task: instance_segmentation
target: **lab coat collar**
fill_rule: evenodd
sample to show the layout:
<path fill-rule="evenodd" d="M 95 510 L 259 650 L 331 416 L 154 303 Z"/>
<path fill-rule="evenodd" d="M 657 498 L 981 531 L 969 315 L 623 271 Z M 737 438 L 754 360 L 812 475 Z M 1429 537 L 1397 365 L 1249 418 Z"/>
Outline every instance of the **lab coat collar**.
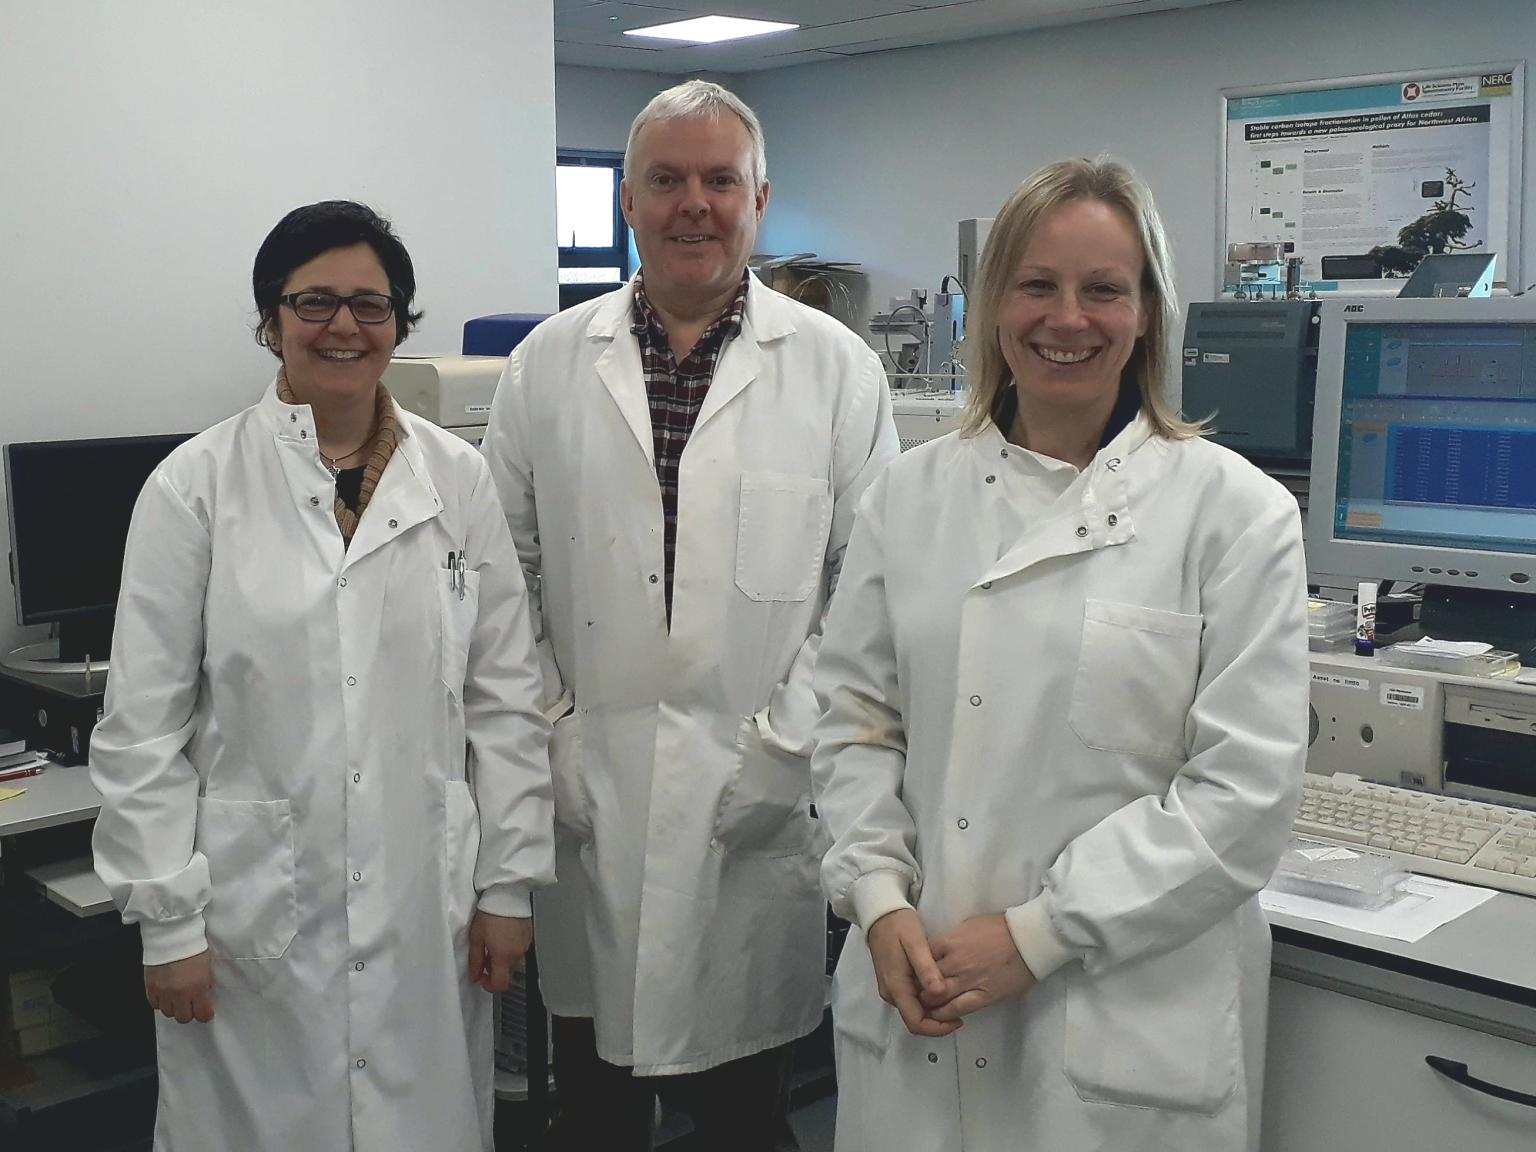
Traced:
<path fill-rule="evenodd" d="M 1046 559 L 1127 544 L 1136 539 L 1125 476 L 1134 453 L 1148 444 L 1152 429 L 1144 414 L 1139 414 L 1097 454 L 1047 514 L 973 584 L 989 587 L 996 581 L 1013 576 Z M 991 471 L 1000 452 L 1009 445 L 999 429 L 990 421 L 971 441 L 977 465 Z"/>
<path fill-rule="evenodd" d="M 635 279 L 603 299 L 589 320 L 585 337 L 609 343 L 595 361 L 595 370 L 609 392 L 653 471 L 655 467 L 651 417 L 638 341 L 630 330 L 633 313 Z M 761 345 L 796 332 L 793 310 L 784 297 L 763 285 L 753 276 L 749 278 L 741 333 L 724 347 L 695 424 L 695 433 L 758 376 L 762 363 Z"/>
<path fill-rule="evenodd" d="M 350 567 L 416 525 L 432 519 L 443 511 L 443 503 L 428 470 L 420 437 L 412 426 L 419 418 L 397 407 L 397 444 L 362 517 L 347 553 L 343 568 Z"/>
<path fill-rule="evenodd" d="M 429 474 L 419 439 L 412 426 L 418 418 L 397 406 L 397 444 L 341 563 L 344 570 L 409 528 L 439 514 L 443 503 Z M 280 463 L 297 506 L 307 515 L 312 515 L 309 496 L 320 496 L 324 508 L 332 507 L 325 497 L 334 498 L 334 488 L 327 471 L 319 460 L 313 410 L 308 404 L 287 404 L 278 398 L 275 378 L 258 404 L 258 411 L 278 442 Z M 332 521 L 330 527 L 340 544 L 340 531 Z"/>
<path fill-rule="evenodd" d="M 751 332 L 758 343 L 781 338 L 796 331 L 793 309 L 787 305 L 787 298 L 761 283 L 756 275 L 749 276 L 741 339 Z M 588 322 L 585 333 L 588 338 L 615 340 L 628 333 L 632 323 L 636 283 L 639 276 L 638 271 L 625 285 L 601 299 Z"/>

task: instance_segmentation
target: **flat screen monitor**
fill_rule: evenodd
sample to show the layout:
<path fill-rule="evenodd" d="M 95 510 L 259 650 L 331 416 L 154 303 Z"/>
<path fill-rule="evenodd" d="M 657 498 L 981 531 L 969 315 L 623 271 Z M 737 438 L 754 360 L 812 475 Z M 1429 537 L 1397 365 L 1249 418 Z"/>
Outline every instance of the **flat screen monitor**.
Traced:
<path fill-rule="evenodd" d="M 61 627 L 61 649 L 73 648 L 65 634 L 110 622 L 117 601 L 125 545 L 134 504 L 148 476 L 174 447 L 189 438 L 187 434 L 7 444 L 5 448 L 6 497 L 11 544 L 10 564 L 18 624 L 58 623 Z M 93 654 L 105 659 L 106 651 L 98 641 Z"/>
<path fill-rule="evenodd" d="M 1536 296 L 1522 298 L 1337 301 L 1323 304 L 1317 382 L 1307 548 L 1312 578 L 1389 579 L 1500 593 L 1536 592 Z"/>

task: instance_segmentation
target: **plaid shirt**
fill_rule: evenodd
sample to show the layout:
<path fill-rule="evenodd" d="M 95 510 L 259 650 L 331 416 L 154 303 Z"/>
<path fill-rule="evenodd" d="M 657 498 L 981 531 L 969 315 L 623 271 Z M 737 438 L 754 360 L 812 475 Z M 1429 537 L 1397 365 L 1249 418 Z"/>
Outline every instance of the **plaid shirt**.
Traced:
<path fill-rule="evenodd" d="M 737 294 L 718 318 L 707 328 L 681 364 L 676 361 L 665 330 L 644 292 L 643 273 L 637 275 L 631 331 L 638 339 L 651 416 L 655 464 L 664 513 L 665 603 L 669 627 L 671 619 L 678 503 L 678 484 L 680 460 L 725 344 L 741 332 L 750 272 L 744 272 Z"/>

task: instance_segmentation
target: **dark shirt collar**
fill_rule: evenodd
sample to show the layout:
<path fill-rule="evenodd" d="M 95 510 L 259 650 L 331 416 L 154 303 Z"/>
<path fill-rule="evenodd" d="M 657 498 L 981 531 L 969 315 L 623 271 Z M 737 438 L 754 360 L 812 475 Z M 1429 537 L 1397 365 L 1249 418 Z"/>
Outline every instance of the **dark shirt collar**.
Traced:
<path fill-rule="evenodd" d="M 1123 378 L 1118 396 L 1100 439 L 1098 449 L 1102 450 L 1134 420 L 1141 408 L 1140 388 L 1134 379 Z M 1005 384 L 993 406 L 993 421 L 1006 438 L 1017 415 L 1017 394 L 1011 380 Z"/>
<path fill-rule="evenodd" d="M 701 336 L 697 346 L 708 346 L 714 341 L 720 346 L 741 333 L 751 271 L 744 270 L 738 289 L 732 300 Z M 642 336 L 649 332 L 653 342 L 662 347 L 668 346 L 664 327 L 645 293 L 642 269 L 635 277 L 634 303 L 630 331 L 637 336 Z"/>

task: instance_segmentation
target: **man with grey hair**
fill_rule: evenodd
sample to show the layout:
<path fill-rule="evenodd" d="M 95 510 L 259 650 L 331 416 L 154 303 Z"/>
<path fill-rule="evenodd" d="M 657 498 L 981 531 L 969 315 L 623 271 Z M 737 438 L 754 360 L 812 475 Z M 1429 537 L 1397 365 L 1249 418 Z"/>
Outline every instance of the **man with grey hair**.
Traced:
<path fill-rule="evenodd" d="M 753 112 L 726 89 L 697 79 L 659 94 L 633 121 L 620 196 L 643 266 L 627 286 L 547 320 L 511 355 L 493 406 L 485 448 L 533 595 L 553 738 L 558 884 L 535 904 L 542 987 L 553 1016 L 560 1148 L 648 1149 L 655 1093 L 691 1113 L 701 1147 L 745 1152 L 796 1147 L 786 1119 L 791 1044 L 817 1027 L 823 1010 L 824 904 L 816 886 L 821 842 L 811 807 L 808 759 L 817 707 L 810 679 L 858 496 L 898 449 L 882 368 L 870 348 L 834 320 L 770 290 L 746 270 L 769 195 L 761 129 Z"/>

